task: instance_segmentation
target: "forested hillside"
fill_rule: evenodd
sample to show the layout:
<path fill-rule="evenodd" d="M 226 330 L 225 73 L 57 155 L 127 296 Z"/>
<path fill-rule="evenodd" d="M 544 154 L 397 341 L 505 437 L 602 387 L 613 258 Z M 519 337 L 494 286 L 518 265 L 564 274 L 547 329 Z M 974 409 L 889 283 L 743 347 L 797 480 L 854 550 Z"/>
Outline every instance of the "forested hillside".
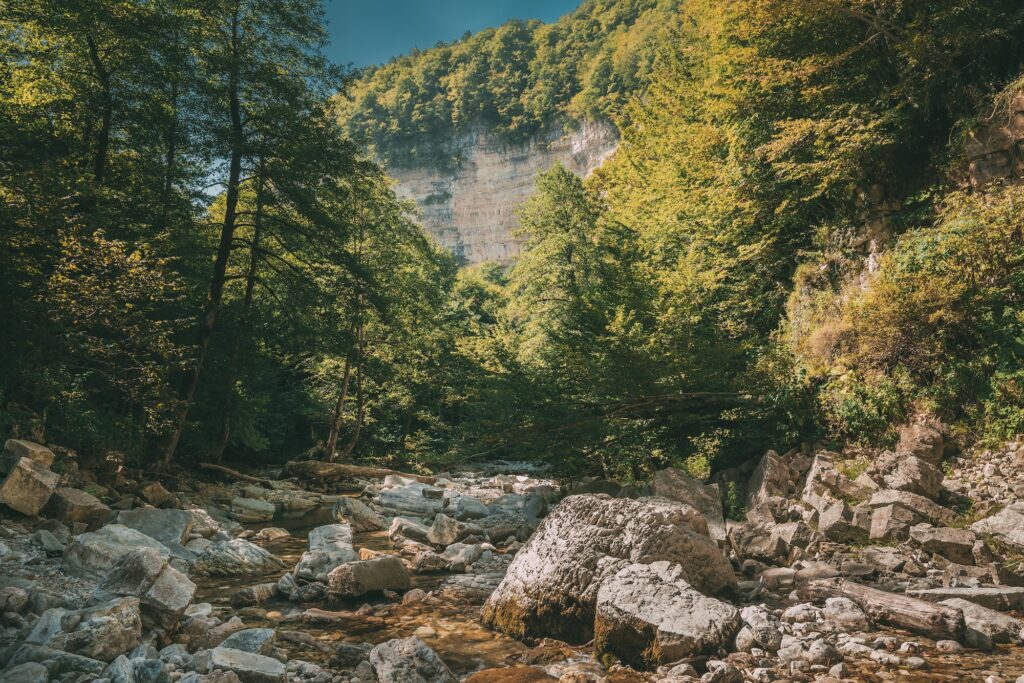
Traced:
<path fill-rule="evenodd" d="M 324 25 L 320 2 L 247 0 L 71 3 L 34 0 L 2 6 L 0 87 L 2 252 L 0 414 L 6 430 L 151 464 L 256 458 L 280 462 L 302 454 L 430 465 L 496 457 L 544 458 L 566 472 L 635 477 L 684 461 L 696 475 L 817 438 L 882 445 L 914 413 L 937 414 L 965 442 L 1006 439 L 1024 430 L 1021 188 L 1014 183 L 1021 126 L 1014 118 L 1024 59 L 1024 9 L 1017 1 L 591 0 L 555 25 L 513 22 L 346 78 L 322 56 Z M 443 141 L 476 125 L 513 141 L 568 119 L 611 118 L 624 137 L 618 153 L 587 182 L 557 167 L 538 178 L 538 193 L 520 213 L 527 250 L 510 270 L 488 265 L 462 270 L 427 240 L 375 161 L 450 164 Z M 969 167 L 971 145 L 1009 156 L 992 173 Z"/>
<path fill-rule="evenodd" d="M 621 112 L 626 101 L 648 83 L 657 52 L 672 43 L 681 19 L 678 0 L 588 0 L 577 10 L 553 24 L 516 21 L 467 36 L 455 42 L 405 56 L 366 71 L 338 101 L 339 115 L 348 133 L 390 167 L 420 164 L 444 166 L 459 162 L 445 146 L 453 136 L 479 126 L 510 143 L 520 142 L 563 121 L 602 118 Z"/>

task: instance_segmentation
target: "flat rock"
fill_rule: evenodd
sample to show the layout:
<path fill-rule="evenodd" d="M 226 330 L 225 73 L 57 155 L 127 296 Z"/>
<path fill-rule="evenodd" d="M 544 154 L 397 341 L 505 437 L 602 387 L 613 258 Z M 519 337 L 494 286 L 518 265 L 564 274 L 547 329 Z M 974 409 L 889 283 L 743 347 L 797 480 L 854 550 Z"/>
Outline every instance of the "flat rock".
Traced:
<path fill-rule="evenodd" d="M 408 590 L 410 586 L 409 574 L 401 560 L 394 556 L 389 555 L 367 560 L 350 562 L 337 567 L 329 574 L 327 583 L 329 596 L 340 599 L 350 599 L 374 592 L 387 590 L 400 591 Z"/>
<path fill-rule="evenodd" d="M 443 499 L 444 490 L 410 479 L 402 479 L 400 485 L 382 489 L 373 500 L 378 506 L 394 511 L 398 514 L 409 514 L 419 517 L 431 517 L 443 509 Z M 385 487 L 389 479 L 385 479 Z"/>
<path fill-rule="evenodd" d="M 121 558 L 139 548 L 151 548 L 166 556 L 170 555 L 169 549 L 158 541 L 140 532 L 118 524 L 111 524 L 92 532 L 88 532 L 75 537 L 65 552 L 64 563 L 69 573 L 79 577 L 101 579 L 110 571 Z"/>
<path fill-rule="evenodd" d="M 279 571 L 285 568 L 284 562 L 263 548 L 242 539 L 215 542 L 196 558 L 191 571 L 196 574 L 215 576 L 240 576 L 245 575 L 258 576 Z"/>
<path fill-rule="evenodd" d="M 194 522 L 194 516 L 191 512 L 183 510 L 150 508 L 138 508 L 119 512 L 117 516 L 117 523 L 140 532 L 165 544 L 183 544 L 188 541 Z"/>
<path fill-rule="evenodd" d="M 0 484 L 0 502 L 15 511 L 28 516 L 36 516 L 43 510 L 58 485 L 60 477 L 38 462 L 29 458 L 23 457 L 12 465 L 9 473 Z"/>
<path fill-rule="evenodd" d="M 627 564 L 603 580 L 597 593 L 594 650 L 598 659 L 609 653 L 631 666 L 648 670 L 695 655 L 713 652 L 733 638 L 740 627 L 740 615 L 732 605 L 702 595 L 685 581 L 683 569 L 678 565 L 662 561 L 649 564 Z"/>
<path fill-rule="evenodd" d="M 482 617 L 485 624 L 519 638 L 548 636 L 582 643 L 592 638 L 597 594 L 604 572 L 612 568 L 608 559 L 640 564 L 665 561 L 680 565 L 683 579 L 700 592 L 710 595 L 734 586 L 736 580 L 731 566 L 707 531 L 707 523 L 694 508 L 662 499 L 613 499 L 601 494 L 566 497 L 544 520 L 524 548 L 517 553 L 504 578 L 484 606 Z"/>
<path fill-rule="evenodd" d="M 430 528 L 414 520 L 403 517 L 395 517 L 389 529 L 389 538 L 393 541 L 401 537 L 421 543 L 427 543 Z"/>
<path fill-rule="evenodd" d="M 273 658 L 261 655 L 223 647 L 217 647 L 210 650 L 200 652 L 196 656 L 196 668 L 203 673 L 210 673 L 218 671 L 229 671 L 234 673 L 242 683 L 286 683 L 287 677 L 285 664 Z"/>
<path fill-rule="evenodd" d="M 945 600 L 959 598 L 987 608 L 999 611 L 1024 611 L 1024 588 L 1018 587 L 1001 586 L 999 587 L 966 587 L 923 589 L 911 589 L 906 592 L 909 596 L 933 602 L 940 602 Z"/>
<path fill-rule="evenodd" d="M 1001 612 L 987 608 L 965 599 L 959 598 L 950 598 L 939 603 L 963 611 L 967 629 L 965 635 L 965 645 L 977 649 L 988 650 L 992 648 L 993 643 L 1016 643 L 1020 641 L 1024 622 Z"/>
<path fill-rule="evenodd" d="M 471 536 L 482 537 L 486 535 L 482 528 L 476 524 L 458 521 L 443 514 L 437 514 L 427 536 L 427 541 L 435 545 L 447 546 L 461 541 Z"/>
<path fill-rule="evenodd" d="M 253 628 L 239 631 L 232 634 L 219 644 L 218 647 L 231 649 L 266 656 L 270 656 L 273 650 L 276 639 L 276 631 L 271 628 Z"/>
<path fill-rule="evenodd" d="M 690 505 L 703 515 L 708 524 L 709 534 L 715 541 L 724 542 L 726 538 L 726 529 L 720 490 L 717 484 L 707 485 L 693 479 L 678 469 L 672 468 L 655 472 L 651 485 L 653 495 Z"/>
<path fill-rule="evenodd" d="M 993 515 L 972 524 L 970 529 L 981 535 L 994 535 L 1001 541 L 1012 546 L 1019 551 L 1024 551 L 1024 501 L 1018 501 L 1009 505 L 999 512 Z"/>
<path fill-rule="evenodd" d="M 935 527 L 922 523 L 911 528 L 909 533 L 911 539 L 922 547 L 926 552 L 939 555 L 955 563 L 965 565 L 975 565 L 973 550 L 976 539 L 975 533 L 969 529 L 962 529 Z"/>
<path fill-rule="evenodd" d="M 230 510 L 230 515 L 232 519 L 242 523 L 251 523 L 271 521 L 276 513 L 276 506 L 272 503 L 262 500 L 252 498 L 236 497 L 231 501 Z"/>
<path fill-rule="evenodd" d="M 345 563 L 360 559 L 352 544 L 352 528 L 347 524 L 332 524 L 318 527 L 310 531 L 308 538 L 309 550 L 302 555 L 293 572 L 294 576 L 300 580 L 326 582 L 328 576 L 333 569 Z"/>
<path fill-rule="evenodd" d="M 439 656 L 416 636 L 408 638 L 391 640 L 374 647 L 369 656 L 369 660 L 379 683 L 456 683 L 457 679 Z"/>

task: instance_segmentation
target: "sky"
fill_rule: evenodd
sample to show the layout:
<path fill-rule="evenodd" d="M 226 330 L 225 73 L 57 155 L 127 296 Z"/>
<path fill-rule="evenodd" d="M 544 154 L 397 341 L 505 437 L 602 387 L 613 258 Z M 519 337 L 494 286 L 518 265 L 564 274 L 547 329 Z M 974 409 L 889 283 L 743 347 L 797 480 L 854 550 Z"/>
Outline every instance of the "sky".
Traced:
<path fill-rule="evenodd" d="M 336 63 L 358 67 L 385 62 L 391 57 L 406 53 L 415 48 L 426 49 L 441 41 L 447 42 L 459 37 L 467 31 L 475 32 L 487 27 L 499 25 L 511 19 L 537 19 L 550 22 L 575 9 L 582 0 L 326 0 L 331 42 L 328 55 Z"/>

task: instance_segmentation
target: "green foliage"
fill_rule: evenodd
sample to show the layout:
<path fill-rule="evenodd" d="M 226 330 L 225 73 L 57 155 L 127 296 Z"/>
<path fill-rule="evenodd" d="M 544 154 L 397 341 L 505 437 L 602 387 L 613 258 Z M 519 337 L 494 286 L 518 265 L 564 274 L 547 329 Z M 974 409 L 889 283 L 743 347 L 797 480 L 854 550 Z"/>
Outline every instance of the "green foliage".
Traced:
<path fill-rule="evenodd" d="M 576 11 L 553 24 L 515 21 L 366 70 L 336 103 L 346 130 L 390 166 L 415 165 L 447 166 L 459 163 L 450 145 L 454 136 L 483 128 L 510 143 L 525 141 L 529 136 L 550 131 L 563 121 L 606 117 L 647 82 L 656 51 L 671 36 L 671 27 L 678 21 L 677 0 L 588 0 Z"/>

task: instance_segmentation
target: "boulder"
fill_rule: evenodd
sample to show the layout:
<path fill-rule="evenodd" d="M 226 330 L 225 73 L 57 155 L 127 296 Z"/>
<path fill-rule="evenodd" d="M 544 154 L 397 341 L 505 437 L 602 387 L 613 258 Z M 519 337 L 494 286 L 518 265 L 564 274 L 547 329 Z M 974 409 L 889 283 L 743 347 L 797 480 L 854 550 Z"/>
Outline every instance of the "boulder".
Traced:
<path fill-rule="evenodd" d="M 139 548 L 151 548 L 166 556 L 170 555 L 168 548 L 155 539 L 137 531 L 118 524 L 110 524 L 93 532 L 89 532 L 76 536 L 66 550 L 63 563 L 70 574 L 85 578 L 102 579 L 117 563 L 121 558 Z"/>
<path fill-rule="evenodd" d="M 180 503 L 176 495 L 170 492 L 159 482 L 154 481 L 147 484 L 141 488 L 140 493 L 141 498 L 151 505 L 162 508 L 171 507 L 177 507 Z"/>
<path fill-rule="evenodd" d="M 854 512 L 844 500 L 836 500 L 822 506 L 818 521 L 818 531 L 824 536 L 830 540 L 842 543 L 855 543 L 864 541 L 868 538 L 870 529 L 856 523 Z"/>
<path fill-rule="evenodd" d="M 869 537 L 873 540 L 890 540 L 903 541 L 909 537 L 909 531 L 911 526 L 920 522 L 922 518 L 912 511 L 898 505 L 887 505 L 873 509 Z"/>
<path fill-rule="evenodd" d="M 137 508 L 119 512 L 117 516 L 117 523 L 140 532 L 166 545 L 186 543 L 193 528 L 194 516 L 191 512 L 182 510 L 149 508 Z"/>
<path fill-rule="evenodd" d="M 28 516 L 36 516 L 43 510 L 58 485 L 60 477 L 38 462 L 29 458 L 23 457 L 13 464 L 8 475 L 0 484 L 0 502 L 15 511 Z"/>
<path fill-rule="evenodd" d="M 400 479 L 402 484 L 382 489 L 373 500 L 377 505 L 399 514 L 406 514 L 418 517 L 431 517 L 442 510 L 444 490 L 409 479 Z M 385 478 L 385 487 L 389 479 Z"/>
<path fill-rule="evenodd" d="M 950 598 L 939 603 L 963 611 L 966 625 L 965 639 L 964 644 L 975 649 L 988 650 L 992 648 L 993 643 L 1009 643 L 1014 644 L 1020 642 L 1024 621 L 998 611 L 987 608 L 961 598 Z"/>
<path fill-rule="evenodd" d="M 427 543 L 430 528 L 413 520 L 402 517 L 395 517 L 389 529 L 389 537 L 393 542 L 399 538 L 406 538 L 421 543 Z"/>
<path fill-rule="evenodd" d="M 359 557 L 352 544 L 352 528 L 347 524 L 332 524 L 318 527 L 312 530 L 308 535 L 309 550 L 302 555 L 293 572 L 295 578 L 300 580 L 326 582 L 328 574 L 338 566 L 348 562 L 357 561 Z"/>
<path fill-rule="evenodd" d="M 517 553 L 503 580 L 484 605 L 482 617 L 485 624 L 519 638 L 548 636 L 582 643 L 592 638 L 597 592 L 606 571 L 613 568 L 608 559 L 640 564 L 662 561 L 679 564 L 682 579 L 701 592 L 709 595 L 734 586 L 736 581 L 730 564 L 708 534 L 706 521 L 692 507 L 661 499 L 615 499 L 602 495 L 583 495 L 565 498 L 541 524 L 524 548 Z"/>
<path fill-rule="evenodd" d="M 748 630 L 753 641 L 757 646 L 769 651 L 774 652 L 778 650 L 782 643 L 783 634 L 778 620 L 763 607 L 756 605 L 750 605 L 743 608 L 740 615 L 744 628 Z"/>
<path fill-rule="evenodd" d="M 394 556 L 382 556 L 374 559 L 350 562 L 339 566 L 329 573 L 327 583 L 329 596 L 338 599 L 350 599 L 374 592 L 387 590 L 400 591 L 408 590 L 410 586 L 409 574 L 401 560 Z"/>
<path fill-rule="evenodd" d="M 490 513 L 489 508 L 479 500 L 471 496 L 461 495 L 453 499 L 446 499 L 446 504 L 444 510 L 447 515 L 459 521 L 468 521 L 481 519 L 487 517 Z"/>
<path fill-rule="evenodd" d="M 50 679 L 48 670 L 44 665 L 34 662 L 27 662 L 2 671 L 3 679 L 6 683 L 49 683 Z"/>
<path fill-rule="evenodd" d="M 717 484 L 706 485 L 691 478 L 678 469 L 671 468 L 655 472 L 651 485 L 653 495 L 689 505 L 702 514 L 707 522 L 711 538 L 720 543 L 726 540 L 725 522 L 720 490 Z"/>
<path fill-rule="evenodd" d="M 39 619 L 25 640 L 27 644 L 42 646 L 105 662 L 109 662 L 138 645 L 142 634 L 142 622 L 138 598 L 123 598 L 106 603 L 72 611 L 61 608 L 48 609 Z"/>
<path fill-rule="evenodd" d="M 483 553 L 482 545 L 478 544 L 470 544 L 456 543 L 447 547 L 442 554 L 442 558 L 447 562 L 451 571 L 456 572 L 464 572 L 471 565 L 479 560 Z"/>
<path fill-rule="evenodd" d="M 61 487 L 54 491 L 43 511 L 46 516 L 57 520 L 69 527 L 79 524 L 85 525 L 85 531 L 92 531 L 106 524 L 110 520 L 111 509 L 94 496 L 82 490 L 66 487 Z"/>
<path fill-rule="evenodd" d="M 97 589 L 96 596 L 102 599 L 113 597 L 135 597 L 139 599 L 144 622 L 148 625 L 155 625 L 170 629 L 178 624 L 195 595 L 196 585 L 183 574 L 170 565 L 166 556 L 151 548 L 138 548 L 120 559 Z"/>
<path fill-rule="evenodd" d="M 975 565 L 973 550 L 976 539 L 974 532 L 968 529 L 961 529 L 934 527 L 928 524 L 920 524 L 911 528 L 909 533 L 912 540 L 921 546 L 924 551 L 941 556 L 952 562 L 963 565 Z"/>
<path fill-rule="evenodd" d="M 232 539 L 232 540 L 215 542 L 211 545 L 196 558 L 191 570 L 193 574 L 215 576 L 259 576 L 280 571 L 286 566 L 280 559 L 261 547 L 242 539 Z"/>
<path fill-rule="evenodd" d="M 46 647 L 27 643 L 17 648 L 7 665 L 13 669 L 27 663 L 35 663 L 44 664 L 48 671 L 66 675 L 68 680 L 91 681 L 98 679 L 106 667 L 106 663 L 99 660 Z M 6 676 L 11 669 L 7 669 L 2 673 Z M 51 683 L 54 679 L 48 678 Z"/>
<path fill-rule="evenodd" d="M 12 468 L 24 457 L 47 469 L 51 468 L 55 459 L 54 453 L 48 448 L 40 444 L 26 440 L 14 439 L 8 439 L 5 443 L 0 462 L 4 472 L 8 472 Z"/>
<path fill-rule="evenodd" d="M 790 468 L 775 451 L 769 450 L 762 458 L 752 473 L 747 485 L 746 508 L 751 510 L 772 499 L 788 497 L 791 487 L 791 475 Z"/>
<path fill-rule="evenodd" d="M 456 683 L 457 679 L 437 654 L 418 638 L 414 636 L 406 639 L 394 639 L 378 645 L 370 652 L 369 660 L 379 683 Z"/>
<path fill-rule="evenodd" d="M 703 595 L 685 581 L 685 573 L 679 565 L 663 561 L 646 564 L 629 564 L 618 560 L 619 569 L 602 581 L 597 592 L 594 644 L 595 655 L 600 659 L 610 654 L 633 667 L 652 670 L 662 665 L 696 655 L 714 652 L 732 639 L 740 627 L 740 616 L 736 609 L 725 603 Z"/>
<path fill-rule="evenodd" d="M 897 456 L 910 456 L 918 458 L 934 466 L 938 466 L 942 460 L 944 448 L 943 436 L 939 428 L 933 424 L 925 423 L 916 423 L 902 427 L 899 431 L 899 439 L 896 451 Z"/>
<path fill-rule="evenodd" d="M 465 539 L 470 536 L 486 537 L 486 533 L 476 524 L 456 520 L 443 514 L 437 514 L 427 536 L 428 543 L 441 546 L 447 546 Z"/>
<path fill-rule="evenodd" d="M 277 585 L 275 581 L 270 583 L 264 583 L 246 587 L 232 594 L 231 599 L 231 606 L 237 608 L 259 605 L 274 597 L 277 593 Z"/>
<path fill-rule="evenodd" d="M 922 589 L 908 589 L 907 595 L 916 598 L 933 602 L 939 602 L 950 599 L 960 598 L 981 606 L 994 610 L 1024 612 L 1024 588 L 1018 587 L 1000 586 L 998 587 L 965 587 Z"/>
<path fill-rule="evenodd" d="M 219 671 L 231 672 L 235 674 L 242 683 L 287 683 L 286 665 L 274 658 L 266 656 L 223 647 L 217 647 L 210 650 L 202 651 L 196 655 L 196 670 L 207 674 Z"/>
<path fill-rule="evenodd" d="M 232 649 L 259 655 L 270 656 L 274 648 L 276 637 L 276 631 L 271 628 L 252 628 L 235 632 L 222 641 L 218 647 Z"/>
<path fill-rule="evenodd" d="M 336 521 L 343 524 L 348 523 L 354 532 L 367 532 L 387 529 L 388 525 L 385 519 L 360 500 L 356 498 L 342 497 L 335 504 L 333 512 Z"/>
<path fill-rule="evenodd" d="M 991 535 L 1001 542 L 1012 547 L 1019 552 L 1024 552 L 1024 501 L 1019 501 L 1010 504 L 999 512 L 993 515 L 972 524 L 970 529 L 980 535 Z"/>
<path fill-rule="evenodd" d="M 942 506 L 923 496 L 907 491 L 886 489 L 873 494 L 870 500 L 870 506 L 874 509 L 890 506 L 897 506 L 912 513 L 922 521 L 927 521 L 935 524 L 948 525 L 952 523 L 957 519 L 957 515 L 954 511 Z"/>
<path fill-rule="evenodd" d="M 801 500 L 820 512 L 838 500 L 867 500 L 872 495 L 872 489 L 851 479 L 841 472 L 838 465 L 841 459 L 839 455 L 824 450 L 816 455 L 807 474 Z"/>
<path fill-rule="evenodd" d="M 884 478 L 888 488 L 893 489 L 907 491 L 932 499 L 937 498 L 941 489 L 943 476 L 940 470 L 934 466 L 914 456 L 906 456 L 898 459 L 894 469 L 888 474 Z"/>
<path fill-rule="evenodd" d="M 253 523 L 271 521 L 275 515 L 276 509 L 275 505 L 266 501 L 250 498 L 236 497 L 231 501 L 230 510 L 230 515 L 232 519 L 242 523 Z"/>
<path fill-rule="evenodd" d="M 431 551 L 424 551 L 416 554 L 411 561 L 412 567 L 415 572 L 421 574 L 433 573 L 447 571 L 449 567 L 449 561 L 440 555 Z"/>

